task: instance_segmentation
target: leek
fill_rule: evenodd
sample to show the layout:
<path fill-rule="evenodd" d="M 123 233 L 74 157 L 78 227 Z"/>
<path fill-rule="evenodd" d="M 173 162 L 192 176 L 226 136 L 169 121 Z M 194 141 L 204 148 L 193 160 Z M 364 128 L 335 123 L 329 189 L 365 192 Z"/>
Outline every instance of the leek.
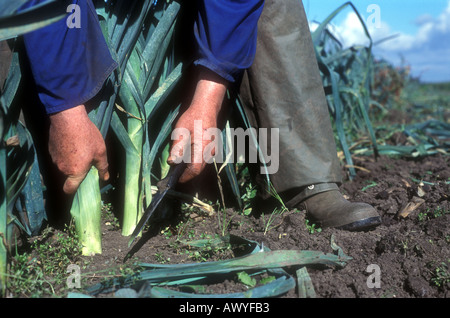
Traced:
<path fill-rule="evenodd" d="M 88 256 L 102 253 L 101 230 L 101 210 L 102 206 L 100 192 L 99 178 L 97 169 L 93 166 L 86 177 L 80 185 L 75 195 L 70 212 L 73 218 L 80 243 L 82 244 L 82 254 Z"/>
<path fill-rule="evenodd" d="M 166 8 L 155 9 L 154 15 L 160 19 L 155 27 L 151 26 L 148 36 L 141 33 L 127 60 L 122 83 L 119 94 L 123 105 L 122 112 L 126 113 L 126 128 L 127 136 L 123 135 L 124 129 L 115 125 L 120 123 L 116 121 L 113 128 L 116 133 L 120 134 L 119 138 L 122 142 L 125 150 L 125 185 L 122 233 L 125 237 L 131 235 L 142 215 L 145 206 L 149 205 L 151 201 L 150 184 L 151 171 L 153 160 L 148 156 L 156 150 L 160 150 L 160 145 L 156 142 L 150 146 L 149 133 L 149 116 L 155 109 L 148 105 L 156 106 L 153 102 L 161 103 L 168 95 L 164 94 L 174 81 L 179 78 L 179 72 L 175 73 L 174 79 L 170 78 L 168 87 L 164 87 L 166 74 L 171 74 L 172 63 L 167 62 L 173 52 L 169 48 L 172 41 L 175 23 L 179 8 L 179 3 L 173 2 Z M 146 14 L 144 10 L 139 12 L 141 21 L 145 18 Z M 157 133 L 159 128 L 152 127 L 152 132 Z M 159 88 L 153 93 L 155 83 Z"/>
<path fill-rule="evenodd" d="M 6 275 L 8 267 L 7 249 L 5 245 L 6 230 L 7 222 L 7 215 L 6 192 L 4 190 L 6 187 L 6 150 L 2 142 L 0 144 L 0 186 L 2 190 L 3 188 L 2 194 L 0 197 L 0 290 L 3 294 L 6 288 L 6 281 L 7 277 Z M 3 117 L 4 119 L 3 109 L 4 108 L 0 107 L 0 111 L 2 111 L 0 115 L 0 133 L 1 141 L 3 141 Z"/>
<path fill-rule="evenodd" d="M 125 184 L 123 220 L 122 233 L 125 237 L 131 235 L 142 214 L 141 174 L 142 160 L 143 134 L 144 130 L 142 121 L 134 116 L 129 115 L 127 121 L 128 135 L 136 151 L 126 151 Z M 133 108 L 127 107 L 128 112 L 134 111 L 136 115 L 139 115 L 139 108 L 132 98 L 131 95 L 128 104 Z M 121 92 L 125 91 L 123 86 Z"/>

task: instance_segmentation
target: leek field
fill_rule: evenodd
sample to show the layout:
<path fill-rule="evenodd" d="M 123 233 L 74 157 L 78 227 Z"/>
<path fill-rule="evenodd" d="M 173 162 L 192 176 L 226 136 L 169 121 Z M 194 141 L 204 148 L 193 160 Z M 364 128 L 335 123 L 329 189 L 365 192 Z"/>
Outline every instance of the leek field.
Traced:
<path fill-rule="evenodd" d="M 450 83 L 429 84 L 410 76 L 408 64 L 396 67 L 372 55 L 373 44 L 362 18 L 361 25 L 369 40 L 369 45 L 344 48 L 329 28 L 335 17 L 345 10 L 356 10 L 350 2 L 336 9 L 312 34 L 329 107 L 345 183 L 340 188 L 349 199 L 373 204 L 382 216 L 383 224 L 372 232 L 354 233 L 321 228 L 309 221 L 301 210 L 288 210 L 274 190 L 270 204 L 259 205 L 257 189 L 248 165 L 230 163 L 211 165 L 197 184 L 170 191 L 147 226 L 130 246 L 130 236 L 145 209 L 151 203 L 159 181 L 167 175 L 169 168 L 166 162 L 172 126 L 180 108 L 189 62 L 180 52 L 183 2 L 173 0 L 97 1 L 97 11 L 105 37 L 119 68 L 107 80 L 102 90 L 92 103 L 89 115 L 104 136 L 109 152 L 112 179 L 100 183 L 95 168 L 90 172 L 74 197 L 66 198 L 54 180 L 54 168 L 46 155 L 43 129 L 26 106 L 37 102 L 30 84 L 30 75 L 23 58 L 21 35 L 62 18 L 58 13 L 62 2 L 51 0 L 23 15 L 15 11 L 25 0 L 10 5 L 0 2 L 0 40 L 8 40 L 14 54 L 0 101 L 0 291 L 3 298 L 76 298 L 80 297 L 155 298 L 262 298 L 444 298 L 450 296 L 450 164 Z M 238 93 L 230 90 L 226 101 L 234 106 L 226 126 L 249 127 Z"/>

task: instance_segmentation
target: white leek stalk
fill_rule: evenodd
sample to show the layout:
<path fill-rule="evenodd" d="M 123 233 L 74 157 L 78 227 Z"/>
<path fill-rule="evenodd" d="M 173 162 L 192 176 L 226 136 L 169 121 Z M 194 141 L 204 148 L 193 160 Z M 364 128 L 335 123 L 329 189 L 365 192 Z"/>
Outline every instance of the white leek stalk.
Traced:
<path fill-rule="evenodd" d="M 88 256 L 102 253 L 101 220 L 101 214 L 102 204 L 100 190 L 98 171 L 93 166 L 76 192 L 70 212 L 75 222 L 75 226 L 80 242 L 82 245 L 82 254 Z"/>

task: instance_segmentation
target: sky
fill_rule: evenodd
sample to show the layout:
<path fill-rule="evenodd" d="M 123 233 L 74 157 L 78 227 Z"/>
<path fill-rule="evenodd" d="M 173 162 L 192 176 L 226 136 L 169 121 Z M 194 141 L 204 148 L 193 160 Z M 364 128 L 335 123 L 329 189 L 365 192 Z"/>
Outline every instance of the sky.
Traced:
<path fill-rule="evenodd" d="M 373 52 L 376 57 L 385 59 L 395 65 L 410 65 L 412 74 L 424 82 L 450 82 L 450 0 L 353 0 L 352 2 L 367 25 L 374 44 Z M 356 44 L 366 44 L 367 40 L 358 18 L 353 9 L 348 6 L 345 10 L 341 11 L 332 22 L 337 34 L 344 45 L 349 46 Z M 345 0 L 303 0 L 304 7 L 312 28 L 314 28 L 314 22 L 321 22 L 340 6 L 349 1 Z M 393 36 L 390 40 L 379 42 L 377 41 Z"/>

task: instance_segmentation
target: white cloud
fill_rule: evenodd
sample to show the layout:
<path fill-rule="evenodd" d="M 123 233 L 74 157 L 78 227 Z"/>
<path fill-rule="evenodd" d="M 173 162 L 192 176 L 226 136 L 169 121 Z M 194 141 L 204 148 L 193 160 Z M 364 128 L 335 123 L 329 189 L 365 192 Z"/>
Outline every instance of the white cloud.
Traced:
<path fill-rule="evenodd" d="M 340 41 L 344 48 L 345 48 L 355 45 L 369 45 L 369 39 L 366 34 L 363 26 L 356 13 L 352 11 L 348 13 L 342 23 L 338 24 L 330 24 L 328 27 L 335 37 Z M 393 50 L 411 48 L 414 42 L 414 37 L 410 35 L 393 32 L 390 27 L 386 22 L 382 21 L 378 27 L 369 24 L 368 29 L 369 33 L 374 43 L 392 36 L 396 35 L 395 39 L 391 39 L 389 42 L 385 42 L 381 45 L 387 49 Z M 317 26 L 316 24 L 311 24 L 311 30 L 315 30 Z"/>
<path fill-rule="evenodd" d="M 415 24 L 420 26 L 421 25 L 431 21 L 434 19 L 432 15 L 428 14 L 423 14 L 415 19 Z"/>
<path fill-rule="evenodd" d="M 375 44 L 380 41 L 379 45 L 385 49 L 396 51 L 401 49 L 403 50 L 407 50 L 412 48 L 415 40 L 415 36 L 393 31 L 389 25 L 384 21 L 382 21 L 378 27 L 374 25 L 368 25 L 368 30 L 372 39 Z M 341 40 L 344 46 L 347 47 L 354 45 L 368 45 L 369 41 L 358 17 L 355 12 L 349 12 L 341 25 L 334 26 L 336 37 Z M 382 41 L 388 38 L 392 38 L 390 40 Z"/>
<path fill-rule="evenodd" d="M 355 44 L 360 45 L 368 45 L 368 38 L 365 33 L 364 29 L 357 15 L 353 12 L 350 12 L 346 17 L 342 25 L 336 27 L 336 33 L 345 47 L 347 47 Z"/>
<path fill-rule="evenodd" d="M 438 17 L 434 18 L 428 15 L 419 16 L 416 22 L 419 27 L 417 33 L 413 36 L 408 36 L 410 39 L 410 45 L 398 48 L 393 45 L 390 47 L 380 47 L 380 51 L 395 54 L 402 54 L 407 62 L 412 66 L 413 75 L 419 76 L 423 81 L 450 81 L 450 0 L 447 6 L 444 10 Z"/>
<path fill-rule="evenodd" d="M 445 10 L 436 18 L 424 16 L 420 17 L 418 21 L 416 20 L 419 26 L 419 30 L 416 36 L 416 43 L 414 48 L 420 48 L 425 47 L 438 49 L 450 47 L 449 39 L 450 33 L 450 0 Z"/>
<path fill-rule="evenodd" d="M 418 31 L 414 34 L 409 34 L 396 30 L 392 30 L 389 24 L 384 21 L 377 27 L 373 25 L 369 27 L 369 31 L 375 44 L 374 49 L 375 54 L 388 60 L 397 65 L 404 60 L 411 65 L 413 74 L 426 81 L 450 81 L 450 0 L 444 11 L 437 17 L 433 17 L 425 14 L 416 18 L 415 22 L 418 26 Z M 341 24 L 332 26 L 333 32 L 345 47 L 357 44 L 368 45 L 368 40 L 357 16 L 355 12 L 349 12 Z M 395 35 L 396 37 L 376 44 L 379 41 Z"/>

